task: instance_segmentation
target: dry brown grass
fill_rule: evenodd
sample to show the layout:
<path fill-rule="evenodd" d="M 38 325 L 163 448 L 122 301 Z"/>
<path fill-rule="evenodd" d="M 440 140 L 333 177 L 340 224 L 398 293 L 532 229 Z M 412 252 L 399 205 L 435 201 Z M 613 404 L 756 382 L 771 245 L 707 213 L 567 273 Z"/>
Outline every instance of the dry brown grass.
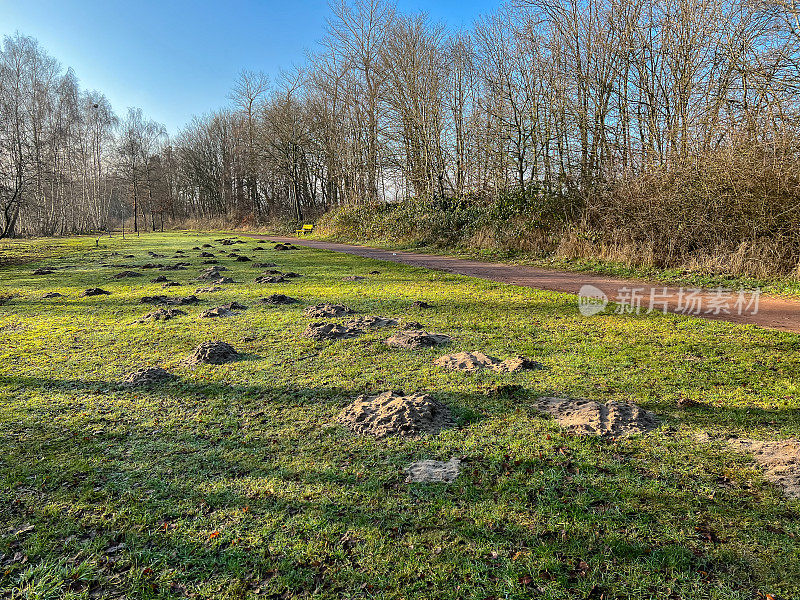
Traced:
<path fill-rule="evenodd" d="M 600 235 L 584 230 L 578 230 L 570 229 L 561 236 L 555 250 L 554 255 L 561 258 L 576 259 L 594 259 L 608 261 L 638 267 L 651 267 L 656 266 L 656 256 L 654 245 L 648 242 L 638 243 L 623 239 L 612 239 L 605 242 Z"/>
<path fill-rule="evenodd" d="M 773 240 L 743 241 L 733 248 L 726 246 L 704 249 L 683 255 L 678 251 L 660 252 L 658 246 L 652 242 L 636 242 L 624 239 L 624 231 L 614 236 L 620 239 L 607 241 L 587 234 L 568 230 L 560 239 L 554 255 L 560 258 L 602 260 L 639 268 L 678 268 L 688 271 L 760 278 L 769 278 L 777 275 L 800 278 L 800 266 L 787 252 L 782 244 Z M 663 258 L 670 253 L 676 260 L 667 261 Z"/>
<path fill-rule="evenodd" d="M 771 143 L 743 142 L 620 182 L 608 189 L 587 198 L 581 228 L 571 229 L 563 236 L 556 252 L 561 256 L 607 260 L 638 266 L 665 267 L 752 277 L 797 276 L 800 259 L 800 145 L 792 136 Z"/>
<path fill-rule="evenodd" d="M 517 251 L 532 255 L 547 255 L 553 252 L 558 242 L 551 233 L 540 228 L 531 226 L 529 220 L 523 217 L 515 217 L 501 227 L 493 226 L 486 226 L 478 228 L 464 243 L 467 247 L 486 250 Z"/>

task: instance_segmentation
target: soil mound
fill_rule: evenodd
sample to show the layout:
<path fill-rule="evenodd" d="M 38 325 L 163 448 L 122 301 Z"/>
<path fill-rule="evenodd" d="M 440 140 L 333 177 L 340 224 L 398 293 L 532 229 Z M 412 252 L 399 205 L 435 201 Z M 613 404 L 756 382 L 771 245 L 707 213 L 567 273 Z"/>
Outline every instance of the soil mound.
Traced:
<path fill-rule="evenodd" d="M 251 260 L 249 257 L 240 255 L 241 256 L 236 256 L 236 261 L 239 262 L 251 262 Z"/>
<path fill-rule="evenodd" d="M 122 383 L 127 386 L 139 386 L 152 385 L 175 379 L 176 376 L 159 367 L 150 367 L 135 371 L 126 375 Z"/>
<path fill-rule="evenodd" d="M 212 318 L 225 317 L 233 315 L 234 313 L 228 309 L 224 307 L 218 307 L 214 308 L 208 309 L 199 313 L 198 318 Z"/>
<path fill-rule="evenodd" d="M 136 322 L 141 323 L 151 321 L 164 321 L 188 314 L 180 309 L 169 308 L 169 309 L 160 308 L 145 315 Z"/>
<path fill-rule="evenodd" d="M 412 306 L 416 308 L 427 309 L 431 308 L 434 306 L 424 301 L 418 300 L 412 303 Z"/>
<path fill-rule="evenodd" d="M 200 253 L 200 257 L 205 258 L 213 258 L 214 256 L 214 254 L 210 252 L 205 252 L 205 251 Z"/>
<path fill-rule="evenodd" d="M 221 272 L 229 270 L 225 267 L 216 265 L 211 267 L 204 269 L 200 274 L 197 279 L 200 280 L 213 280 L 217 279 L 221 277 Z"/>
<path fill-rule="evenodd" d="M 361 316 L 344 323 L 344 326 L 356 328 L 376 328 L 397 326 L 400 323 L 395 319 L 378 316 Z"/>
<path fill-rule="evenodd" d="M 35 275 L 47 275 L 52 274 L 55 272 L 53 269 L 45 268 L 39 268 L 35 270 L 34 270 L 32 274 Z"/>
<path fill-rule="evenodd" d="M 126 270 L 119 273 L 113 276 L 113 279 L 119 280 L 120 279 L 139 277 L 143 274 L 133 271 Z"/>
<path fill-rule="evenodd" d="M 449 343 L 453 340 L 447 335 L 431 333 L 423 330 L 405 330 L 397 333 L 386 339 L 385 343 L 391 347 L 411 349 L 415 349 L 423 347 L 432 347 Z"/>
<path fill-rule="evenodd" d="M 800 498 L 800 439 L 790 439 L 775 441 L 761 441 L 746 439 L 735 439 L 728 442 L 729 446 L 736 451 L 752 454 L 755 460 L 764 470 L 764 475 L 767 480 L 782 487 L 786 496 L 792 498 Z"/>
<path fill-rule="evenodd" d="M 62 297 L 62 294 L 58 292 L 50 292 L 43 295 L 42 298 L 45 299 L 53 298 Z"/>
<path fill-rule="evenodd" d="M 408 330 L 424 330 L 425 326 L 421 323 L 417 321 L 411 320 L 408 321 L 404 320 L 402 322 L 403 329 Z"/>
<path fill-rule="evenodd" d="M 104 290 L 100 288 L 89 288 L 80 293 L 80 297 L 87 297 L 103 295 L 110 295 L 111 292 Z"/>
<path fill-rule="evenodd" d="M 357 433 L 382 438 L 389 435 L 412 436 L 422 434 L 436 434 L 442 429 L 453 425 L 453 420 L 447 407 L 426 394 L 420 393 L 407 396 L 388 391 L 375 396 L 362 395 L 357 398 L 338 415 L 337 421 Z"/>
<path fill-rule="evenodd" d="M 543 368 L 542 364 L 524 357 L 513 357 L 503 361 L 491 356 L 478 352 L 473 353 L 465 352 L 442 356 L 434 361 L 435 365 L 450 369 L 471 372 L 487 368 L 491 369 L 497 372 L 512 372 L 524 369 L 532 369 Z"/>
<path fill-rule="evenodd" d="M 365 280 L 366 278 L 362 276 L 354 275 L 350 275 L 352 276 L 347 276 L 342 278 L 342 281 L 358 281 Z"/>
<path fill-rule="evenodd" d="M 255 283 L 262 284 L 278 283 L 282 283 L 286 281 L 283 276 L 279 275 L 266 275 L 260 276 L 255 278 Z"/>
<path fill-rule="evenodd" d="M 223 288 L 215 286 L 210 286 L 212 287 L 200 288 L 195 289 L 195 293 L 212 293 L 217 292 L 222 290 Z"/>
<path fill-rule="evenodd" d="M 246 310 L 248 307 L 236 302 L 231 303 L 203 311 L 199 315 L 200 318 L 211 318 L 231 316 L 237 311 L 242 310 Z"/>
<path fill-rule="evenodd" d="M 194 363 L 221 364 L 238 359 L 240 355 L 233 346 L 225 342 L 219 341 L 206 341 L 197 346 L 190 357 L 190 361 Z"/>
<path fill-rule="evenodd" d="M 187 270 L 187 265 L 183 264 L 177 264 L 169 266 L 171 265 L 164 266 L 159 269 L 161 271 L 172 271 Z"/>
<path fill-rule="evenodd" d="M 225 308 L 232 311 L 239 310 L 247 310 L 249 306 L 245 306 L 235 301 L 222 306 Z"/>
<path fill-rule="evenodd" d="M 269 262 L 265 263 L 254 263 L 253 266 L 257 268 L 263 268 L 265 269 L 275 267 L 277 266 L 277 264 Z"/>
<path fill-rule="evenodd" d="M 156 304 L 171 305 L 193 305 L 199 303 L 199 300 L 194 294 L 183 298 L 169 297 L 161 295 L 157 295 L 155 296 L 143 296 L 139 302 L 143 304 L 151 304 L 158 305 Z"/>
<path fill-rule="evenodd" d="M 274 294 L 261 299 L 259 303 L 266 304 L 281 305 L 285 305 L 299 302 L 300 301 L 292 297 L 281 294 Z"/>
<path fill-rule="evenodd" d="M 525 357 L 519 356 L 511 357 L 502 362 L 500 366 L 496 370 L 499 372 L 514 372 L 520 370 L 537 370 L 546 368 L 541 363 Z"/>
<path fill-rule="evenodd" d="M 432 460 L 423 460 L 413 463 L 406 468 L 406 482 L 411 483 L 446 483 L 454 481 L 457 477 L 460 471 L 461 461 L 454 457 L 447 462 Z"/>
<path fill-rule="evenodd" d="M 453 370 L 458 370 L 471 372 L 487 368 L 494 369 L 502 363 L 499 359 L 489 356 L 479 352 L 472 353 L 466 352 L 460 352 L 460 353 L 442 356 L 434 361 L 434 365 L 447 368 Z"/>
<path fill-rule="evenodd" d="M 337 317 L 354 313 L 351 309 L 343 305 L 334 305 L 327 303 L 323 304 L 320 304 L 307 307 L 304 311 L 305 315 L 313 318 L 332 317 Z"/>
<path fill-rule="evenodd" d="M 154 284 L 161 283 L 163 283 L 169 281 L 167 277 L 163 275 L 152 278 L 150 282 Z"/>
<path fill-rule="evenodd" d="M 617 437 L 634 434 L 643 434 L 657 427 L 658 421 L 654 414 L 644 410 L 634 404 L 622 403 L 613 401 L 603 404 L 594 401 L 566 398 L 546 397 L 538 399 L 535 405 L 538 410 L 553 416 L 562 427 L 577 434 Z"/>
<path fill-rule="evenodd" d="M 353 338 L 363 334 L 363 330 L 357 328 L 353 328 L 339 324 L 321 322 L 309 324 L 301 336 L 317 340 L 337 340 Z"/>
<path fill-rule="evenodd" d="M 139 303 L 144 304 L 172 304 L 172 299 L 162 295 L 157 295 L 153 296 L 144 296 L 140 298 Z"/>

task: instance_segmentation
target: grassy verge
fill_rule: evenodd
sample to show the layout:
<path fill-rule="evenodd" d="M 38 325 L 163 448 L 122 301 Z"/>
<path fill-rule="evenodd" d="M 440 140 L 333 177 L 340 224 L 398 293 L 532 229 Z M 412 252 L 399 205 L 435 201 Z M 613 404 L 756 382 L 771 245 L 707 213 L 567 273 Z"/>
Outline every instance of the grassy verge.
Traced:
<path fill-rule="evenodd" d="M 150 307 L 137 303 L 143 295 L 194 293 L 201 264 L 193 248 L 220 236 L 171 233 L 83 244 L 34 264 L 4 266 L 0 274 L 0 331 L 0 595 L 9 598 L 516 598 L 760 598 L 800 596 L 799 501 L 785 499 L 745 456 L 729 452 L 724 441 L 732 435 L 771 439 L 800 435 L 798 335 L 669 315 L 605 315 L 581 318 L 571 297 L 320 251 L 277 252 L 254 241 L 226 248 L 304 275 L 286 284 L 253 285 L 258 268 L 219 256 L 236 282 L 187 309 L 190 315 L 165 322 L 133 324 Z M 342 302 L 363 313 L 414 319 L 455 339 L 449 351 L 478 350 L 503 358 L 520 353 L 545 363 L 547 370 L 509 374 L 444 372 L 431 364 L 441 351 L 412 352 L 390 349 L 381 343 L 390 331 L 374 331 L 358 339 L 327 343 L 303 340 L 303 305 L 324 301 Z M 458 415 L 458 426 L 431 438 L 377 440 L 358 438 L 335 424 L 336 413 L 356 394 L 387 389 L 430 392 Z M 661 416 L 662 428 L 644 437 L 605 441 L 569 435 L 531 409 L 533 397 L 559 395 L 633 401 Z M 164 274 L 186 286 L 163 291 L 150 277 L 111 280 L 125 265 L 179 260 L 150 258 L 147 250 L 169 255 L 185 249 L 192 268 Z M 414 459 L 464 457 L 467 467 L 452 485 L 405 484 L 402 469 Z M 220 366 L 189 366 L 184 359 L 198 343 L 210 339 L 227 340 L 245 354 L 244 360 Z M 127 371 L 158 364 L 180 376 L 176 382 L 133 391 L 117 385 Z M 197 319 L 198 311 L 233 300 L 251 308 L 221 321 Z M 299 297 L 304 304 L 270 308 L 256 301 L 271 292 Z M 14 255 L 44 257 L 44 242 L 11 242 Z M 77 292 L 96 285 L 113 292 L 109 297 L 79 298 Z M 33 267 L 75 265 L 51 276 L 32 276 Z M 363 281 L 345 282 L 341 277 L 381 270 Z M 428 311 L 410 307 L 418 298 L 436 306 Z M 698 405 L 680 410 L 676 401 L 689 398 Z M 507 394 L 494 391 L 505 384 L 520 386 Z M 108 257 L 112 249 L 135 257 Z M 42 299 L 54 290 L 64 297 Z"/>

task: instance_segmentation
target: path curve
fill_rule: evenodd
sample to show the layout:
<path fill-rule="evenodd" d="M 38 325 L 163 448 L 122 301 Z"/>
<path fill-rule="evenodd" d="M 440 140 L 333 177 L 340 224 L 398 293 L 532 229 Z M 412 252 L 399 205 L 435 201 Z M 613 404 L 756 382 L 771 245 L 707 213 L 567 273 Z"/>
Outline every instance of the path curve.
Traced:
<path fill-rule="evenodd" d="M 763 296 L 756 299 L 750 292 L 741 297 L 735 292 L 725 293 L 708 290 L 697 291 L 693 288 L 666 287 L 662 284 L 581 273 L 558 271 L 523 265 L 516 265 L 410 252 L 386 250 L 372 247 L 284 236 L 241 234 L 254 238 L 306 246 L 310 248 L 326 250 L 469 276 L 514 285 L 579 295 L 583 286 L 590 285 L 605 293 L 610 300 L 633 306 L 639 301 L 643 310 L 651 306 L 660 311 L 665 308 L 669 312 L 743 324 L 750 324 L 768 328 L 800 333 L 800 301 Z M 746 304 L 757 301 L 757 312 L 753 313 L 752 306 Z"/>

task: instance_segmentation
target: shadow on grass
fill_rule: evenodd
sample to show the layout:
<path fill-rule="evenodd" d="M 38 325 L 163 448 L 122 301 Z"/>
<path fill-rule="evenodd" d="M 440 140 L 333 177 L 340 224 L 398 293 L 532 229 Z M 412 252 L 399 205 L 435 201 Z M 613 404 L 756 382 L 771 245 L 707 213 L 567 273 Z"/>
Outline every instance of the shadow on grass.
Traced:
<path fill-rule="evenodd" d="M 110 391 L 136 391 L 148 394 L 188 394 L 200 397 L 211 395 L 215 397 L 232 395 L 236 397 L 255 398 L 263 398 L 271 393 L 281 395 L 292 393 L 304 395 L 304 388 L 282 387 L 274 387 L 255 385 L 222 384 L 214 382 L 196 383 L 180 378 L 159 384 L 132 387 L 123 385 L 120 381 L 73 379 L 56 379 L 44 377 L 16 376 L 0 375 L 0 386 L 5 385 L 26 389 L 59 390 L 75 390 L 96 393 L 106 393 Z M 243 354 L 243 360 L 258 360 L 263 357 L 253 354 Z M 341 395 L 341 390 L 325 387 L 332 393 L 321 396 Z"/>
<path fill-rule="evenodd" d="M 211 399 L 218 401 L 222 399 L 270 400 L 274 398 L 291 398 L 300 403 L 314 403 L 323 400 L 333 400 L 339 406 L 344 400 L 361 394 L 380 393 L 386 389 L 329 387 L 319 388 L 304 388 L 292 386 L 246 385 L 211 382 L 198 383 L 182 378 L 156 385 L 129 387 L 118 381 L 71 379 L 54 379 L 45 377 L 7 376 L 0 375 L 0 385 L 20 389 L 38 389 L 52 391 L 79 391 L 97 394 L 135 392 L 141 394 L 191 398 L 196 400 Z M 523 408 L 533 415 L 542 415 L 535 410 L 535 400 L 540 397 L 564 397 L 563 390 L 555 388 L 538 388 L 534 390 L 522 386 L 487 383 L 486 390 L 475 392 L 432 392 L 433 396 L 448 405 L 456 417 L 459 427 L 478 423 L 489 416 L 501 415 Z M 718 428 L 722 426 L 735 426 L 742 429 L 766 426 L 774 427 L 800 424 L 800 408 L 763 409 L 754 407 L 719 407 L 702 405 L 680 409 L 656 405 L 652 407 L 663 425 L 686 425 L 698 430 Z M 262 355 L 247 353 L 229 364 L 262 360 Z M 397 393 L 425 391 L 416 389 L 391 389 Z M 599 397 L 581 396 L 580 398 L 605 402 Z M 206 365 L 188 365 L 198 368 Z"/>
<path fill-rule="evenodd" d="M 0 473 L 7 483 L 0 494 L 9 523 L 35 523 L 35 543 L 24 545 L 31 564 L 47 558 L 80 554 L 100 564 L 101 588 L 154 597 L 184 587 L 197 588 L 212 578 L 227 585 L 235 581 L 276 594 L 362 594 L 365 582 L 389 594 L 401 588 L 413 597 L 441 597 L 419 573 L 434 573 L 449 590 L 468 583 L 473 592 L 522 594 L 519 582 L 536 564 L 537 585 L 554 587 L 563 598 L 586 598 L 594 585 L 625 584 L 626 572 L 668 569 L 691 585 L 714 590 L 718 574 L 737 578 L 744 591 L 758 587 L 750 560 L 718 543 L 706 544 L 698 538 L 689 546 L 672 525 L 700 526 L 720 508 L 677 482 L 640 472 L 633 460 L 609 470 L 600 463 L 571 457 L 566 436 L 556 453 L 543 438 L 539 457 L 515 461 L 501 455 L 469 457 L 463 474 L 452 486 L 405 486 L 399 468 L 426 449 L 425 441 L 405 440 L 395 443 L 359 439 L 334 426 L 330 417 L 350 390 L 330 387 L 295 388 L 178 383 L 136 389 L 137 399 L 126 405 L 101 404 L 107 412 L 100 429 L 74 418 L 93 409 L 84 406 L 27 413 L 23 422 L 8 423 L 0 442 Z M 3 376 L 0 385 L 100 392 L 116 386 L 112 382 Z M 779 505 L 752 504 L 732 493 L 726 506 L 743 524 L 782 518 Z M 166 419 L 171 410 L 194 414 L 195 409 L 215 409 L 206 420 Z M 298 423 L 296 410 L 317 405 L 307 421 Z M 164 405 L 164 394 L 181 393 L 183 404 Z M 521 399 L 496 397 L 498 412 Z M 8 586 L 16 574 L 13 569 L 0 577 L 0 586 Z M 0 552 L 10 552 L 10 539 L 0 536 Z M 593 566 L 585 575 L 574 566 L 582 560 Z M 479 402 L 479 394 L 459 397 L 468 403 Z M 535 561 L 516 560 L 534 550 Z M 613 558 L 614 571 L 598 568 Z M 616 488 L 625 488 L 625 497 L 615 495 Z M 444 546 L 447 551 L 437 555 L 434 546 Z M 597 440 L 598 452 L 608 445 Z"/>

